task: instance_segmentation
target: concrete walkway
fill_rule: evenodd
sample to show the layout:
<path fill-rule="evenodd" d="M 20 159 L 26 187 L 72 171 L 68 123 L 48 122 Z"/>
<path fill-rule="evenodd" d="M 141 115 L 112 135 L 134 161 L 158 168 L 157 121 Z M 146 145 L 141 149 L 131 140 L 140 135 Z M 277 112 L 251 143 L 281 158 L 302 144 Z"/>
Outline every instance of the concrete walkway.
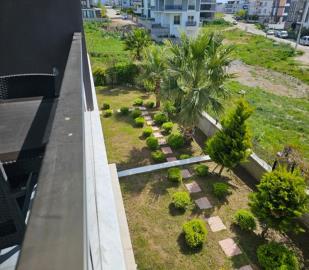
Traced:
<path fill-rule="evenodd" d="M 188 159 L 172 161 L 158 164 L 145 166 L 126 170 L 120 171 L 118 171 L 118 178 L 137 174 L 138 174 L 151 172 L 172 167 L 181 166 L 190 164 L 202 162 L 209 161 L 211 160 L 209 156 L 207 154 L 206 156 L 202 156 L 189 158 Z"/>

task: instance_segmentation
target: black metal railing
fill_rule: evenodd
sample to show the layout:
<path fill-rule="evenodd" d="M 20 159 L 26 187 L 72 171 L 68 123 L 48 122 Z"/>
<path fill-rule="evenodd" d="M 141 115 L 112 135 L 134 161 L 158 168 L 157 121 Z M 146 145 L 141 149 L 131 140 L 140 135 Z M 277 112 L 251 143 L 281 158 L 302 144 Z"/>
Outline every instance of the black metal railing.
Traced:
<path fill-rule="evenodd" d="M 186 24 L 186 26 L 196 26 L 197 24 L 197 22 L 195 21 L 187 21 Z"/>
<path fill-rule="evenodd" d="M 165 10 L 182 10 L 182 5 L 165 5 Z"/>

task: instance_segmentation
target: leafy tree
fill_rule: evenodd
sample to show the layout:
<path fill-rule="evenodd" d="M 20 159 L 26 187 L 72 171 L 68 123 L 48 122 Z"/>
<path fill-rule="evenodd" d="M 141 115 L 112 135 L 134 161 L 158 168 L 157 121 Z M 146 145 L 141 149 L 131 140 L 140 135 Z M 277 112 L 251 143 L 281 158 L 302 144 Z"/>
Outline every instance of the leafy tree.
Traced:
<path fill-rule="evenodd" d="M 203 33 L 193 40 L 182 34 L 180 44 L 173 43 L 170 41 L 166 41 L 167 51 L 167 74 L 164 86 L 166 98 L 174 103 L 178 112 L 178 116 L 185 132 L 187 138 L 192 137 L 192 134 L 201 114 L 206 109 L 212 108 L 215 112 L 221 112 L 223 108 L 218 97 L 225 97 L 227 93 L 223 83 L 231 76 L 226 72 L 226 68 L 229 64 L 231 60 L 230 58 L 232 47 L 223 45 L 223 36 L 212 33 Z"/>
<path fill-rule="evenodd" d="M 141 67 L 141 77 L 142 79 L 152 83 L 154 86 L 154 90 L 156 98 L 156 107 L 159 108 L 160 106 L 160 98 L 161 86 L 163 78 L 165 73 L 166 67 L 166 63 L 164 55 L 164 51 L 161 47 L 153 45 L 145 49 L 144 54 L 143 61 Z"/>
<path fill-rule="evenodd" d="M 243 9 L 240 9 L 240 10 L 236 12 L 236 16 L 242 18 L 246 18 L 247 14 L 247 11 Z"/>
<path fill-rule="evenodd" d="M 142 50 L 151 44 L 151 38 L 149 34 L 145 29 L 141 28 L 137 28 L 128 34 L 125 40 L 125 49 L 131 51 L 133 55 L 134 58 L 138 60 L 142 60 L 141 59 Z"/>
<path fill-rule="evenodd" d="M 300 217 L 305 213 L 309 211 L 308 205 L 309 201 L 308 196 L 306 193 L 306 186 L 305 181 L 298 171 L 290 172 L 283 167 L 279 167 L 279 169 L 266 173 L 262 178 L 260 184 L 257 185 L 257 192 L 251 193 L 249 204 L 253 213 L 259 220 L 264 227 L 263 237 L 267 231 L 269 227 L 284 233 L 291 231 L 298 232 L 303 231 L 296 220 L 296 219 Z"/>
<path fill-rule="evenodd" d="M 238 165 L 240 162 L 245 161 L 251 152 L 251 136 L 249 131 L 245 122 L 250 116 L 253 110 L 249 107 L 248 103 L 241 99 L 238 101 L 236 109 L 231 112 L 222 122 L 222 130 L 218 131 L 213 137 L 209 139 L 206 145 L 206 152 L 208 153 L 212 160 L 221 165 L 222 165 L 219 173 L 220 175 L 224 167 L 231 169 Z"/>

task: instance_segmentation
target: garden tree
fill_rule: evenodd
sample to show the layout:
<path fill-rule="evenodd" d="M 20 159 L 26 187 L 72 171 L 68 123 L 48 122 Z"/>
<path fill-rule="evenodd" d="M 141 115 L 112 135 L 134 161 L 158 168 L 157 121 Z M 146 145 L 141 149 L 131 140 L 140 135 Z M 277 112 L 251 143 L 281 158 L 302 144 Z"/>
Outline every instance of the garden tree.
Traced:
<path fill-rule="evenodd" d="M 125 43 L 125 49 L 131 51 L 133 55 L 134 59 L 141 60 L 141 57 L 143 49 L 147 47 L 152 43 L 151 38 L 149 34 L 145 29 L 141 28 L 136 28 L 126 36 Z"/>
<path fill-rule="evenodd" d="M 249 203 L 251 210 L 258 219 L 264 228 L 262 235 L 264 236 L 269 228 L 272 228 L 284 233 L 292 231 L 293 232 L 298 232 L 302 230 L 297 221 L 297 218 L 301 217 L 304 213 L 308 212 L 309 197 L 306 193 L 306 185 L 304 179 L 297 170 L 293 172 L 287 171 L 285 167 L 279 167 L 279 168 L 271 172 L 266 173 L 262 178 L 260 184 L 257 185 L 257 192 L 252 193 L 249 198 L 250 199 Z"/>
<path fill-rule="evenodd" d="M 152 83 L 154 86 L 154 90 L 156 98 L 156 107 L 159 108 L 160 106 L 160 100 L 161 84 L 165 73 L 166 67 L 166 63 L 164 55 L 164 49 L 158 46 L 153 45 L 148 47 L 144 50 L 143 59 L 143 61 L 141 65 L 141 77 L 142 79 Z"/>
<path fill-rule="evenodd" d="M 222 165 L 219 174 L 222 172 L 224 167 L 231 169 L 238 165 L 240 162 L 245 161 L 251 152 L 251 136 L 246 124 L 246 120 L 251 116 L 252 110 L 249 106 L 247 102 L 242 99 L 240 99 L 237 103 L 236 109 L 230 112 L 230 113 L 222 122 L 222 129 L 216 133 L 213 137 L 208 140 L 206 147 L 206 151 L 214 162 Z"/>
<path fill-rule="evenodd" d="M 182 35 L 180 44 L 173 43 L 170 41 L 166 41 L 167 53 L 167 78 L 164 82 L 164 93 L 167 99 L 173 102 L 176 107 L 177 114 L 184 130 L 187 139 L 192 138 L 194 128 L 197 123 L 202 112 L 206 109 L 211 109 L 217 113 L 221 111 L 223 107 L 219 100 L 220 97 L 225 97 L 227 93 L 223 83 L 231 76 L 226 72 L 226 68 L 231 61 L 230 55 L 233 47 L 222 45 L 223 37 L 214 33 L 204 33 L 193 39 L 189 38 L 185 35 Z"/>
<path fill-rule="evenodd" d="M 245 19 L 247 15 L 247 11 L 243 9 L 240 9 L 240 10 L 236 12 L 236 16 L 244 19 L 244 17 Z"/>

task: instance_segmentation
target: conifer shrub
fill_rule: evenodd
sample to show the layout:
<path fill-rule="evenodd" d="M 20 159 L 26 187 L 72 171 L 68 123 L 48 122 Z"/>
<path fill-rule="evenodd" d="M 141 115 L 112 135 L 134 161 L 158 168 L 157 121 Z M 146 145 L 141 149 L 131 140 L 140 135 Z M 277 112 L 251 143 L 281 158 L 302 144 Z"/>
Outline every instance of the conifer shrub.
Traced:
<path fill-rule="evenodd" d="M 191 155 L 187 154 L 181 154 L 179 157 L 180 160 L 182 160 L 186 159 L 191 158 Z"/>
<path fill-rule="evenodd" d="M 138 117 L 134 119 L 135 125 L 137 127 L 143 127 L 145 122 L 145 119 L 142 117 Z"/>
<path fill-rule="evenodd" d="M 174 124 L 171 122 L 166 122 L 162 124 L 162 128 L 166 134 L 170 134 L 173 128 Z"/>
<path fill-rule="evenodd" d="M 140 110 L 138 109 L 134 109 L 131 113 L 131 114 L 133 118 L 134 119 L 141 116 L 142 114 Z"/>
<path fill-rule="evenodd" d="M 146 107 L 152 109 L 150 108 L 154 108 L 155 102 L 153 101 L 147 101 L 145 104 Z"/>
<path fill-rule="evenodd" d="M 213 186 L 213 191 L 215 196 L 219 199 L 224 199 L 229 193 L 229 185 L 225 183 L 221 182 L 217 182 L 219 183 L 214 183 Z"/>
<path fill-rule="evenodd" d="M 147 138 L 152 135 L 153 132 L 151 127 L 147 127 L 143 129 L 143 137 Z"/>
<path fill-rule="evenodd" d="M 208 233 L 204 221 L 200 219 L 193 219 L 183 224 L 183 230 L 185 238 L 186 244 L 191 248 L 196 248 L 202 246 L 206 239 L 207 233 Z"/>
<path fill-rule="evenodd" d="M 235 224 L 236 224 L 243 230 L 248 231 L 252 231 L 256 229 L 256 222 L 253 214 L 249 211 L 244 209 L 239 209 L 235 214 L 233 219 Z"/>
<path fill-rule="evenodd" d="M 129 113 L 129 108 L 127 107 L 121 107 L 120 110 L 120 114 L 123 115 L 128 115 Z"/>
<path fill-rule="evenodd" d="M 159 144 L 158 143 L 158 139 L 153 136 L 151 136 L 147 138 L 146 141 L 147 146 L 152 150 L 156 150 L 157 149 Z"/>
<path fill-rule="evenodd" d="M 189 205 L 191 204 L 191 200 L 190 195 L 186 192 L 175 192 L 172 196 L 172 203 L 175 208 L 181 210 L 186 210 Z"/>
<path fill-rule="evenodd" d="M 169 168 L 168 171 L 168 180 L 171 180 L 169 181 L 180 183 L 182 180 L 182 175 L 181 170 L 177 167 L 173 167 L 175 168 Z"/>
<path fill-rule="evenodd" d="M 152 159 L 157 163 L 159 163 L 164 162 L 166 158 L 165 159 L 165 154 L 161 151 L 159 150 L 155 150 L 157 151 L 153 151 L 151 154 Z"/>
<path fill-rule="evenodd" d="M 103 116 L 106 118 L 112 116 L 113 111 L 110 109 L 108 109 L 104 111 Z"/>
<path fill-rule="evenodd" d="M 140 98 L 138 98 L 134 100 L 133 105 L 136 106 L 142 106 L 143 104 L 143 100 Z"/>
<path fill-rule="evenodd" d="M 207 166 L 203 164 L 198 164 L 200 165 L 196 165 L 195 168 L 194 168 L 197 175 L 203 177 L 203 176 L 207 176 L 209 172 L 209 170 L 208 166 Z"/>
<path fill-rule="evenodd" d="M 159 112 L 158 114 L 157 112 L 154 116 L 154 120 L 156 124 L 161 126 L 164 123 L 168 121 L 168 120 L 167 116 L 163 113 Z"/>
<path fill-rule="evenodd" d="M 183 135 L 182 135 L 179 133 L 173 133 L 168 136 L 167 142 L 170 147 L 174 149 L 178 149 L 184 146 L 185 141 Z"/>
<path fill-rule="evenodd" d="M 110 109 L 110 104 L 106 103 L 103 103 L 102 108 L 102 110 L 105 110 Z"/>

